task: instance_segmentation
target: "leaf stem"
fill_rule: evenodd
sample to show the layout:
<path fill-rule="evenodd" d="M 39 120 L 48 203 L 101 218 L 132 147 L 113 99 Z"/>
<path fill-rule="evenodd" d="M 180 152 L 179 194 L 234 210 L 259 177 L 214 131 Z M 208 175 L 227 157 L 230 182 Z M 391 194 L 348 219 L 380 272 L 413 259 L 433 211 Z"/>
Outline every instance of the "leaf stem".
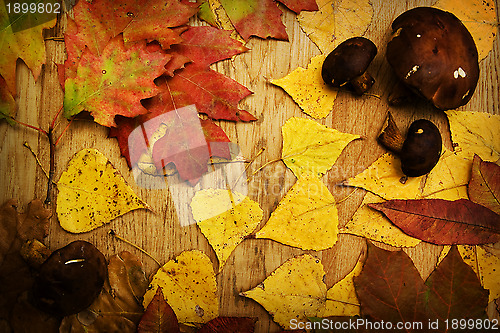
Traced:
<path fill-rule="evenodd" d="M 139 246 L 116 234 L 116 232 L 112 229 L 110 229 L 108 233 L 109 235 L 118 239 L 135 248 L 143 253 L 149 257 L 160 267 L 162 267 L 162 265 L 158 260 L 145 250 L 140 247 Z"/>
<path fill-rule="evenodd" d="M 40 160 L 39 160 L 37 155 L 36 154 L 33 150 L 28 143 L 28 142 L 25 141 L 23 144 L 23 146 L 27 148 L 31 153 L 35 159 L 35 162 L 36 160 L 38 166 L 40 167 L 47 178 L 48 180 L 49 176 L 47 172 L 43 167 L 41 164 Z"/>
<path fill-rule="evenodd" d="M 55 150 L 56 146 L 53 139 L 53 128 L 51 127 L 47 133 L 46 132 L 49 142 L 49 173 L 48 178 L 47 193 L 45 201 L 45 205 L 51 203 L 51 195 L 53 182 L 52 180 L 54 176 L 55 172 Z"/>

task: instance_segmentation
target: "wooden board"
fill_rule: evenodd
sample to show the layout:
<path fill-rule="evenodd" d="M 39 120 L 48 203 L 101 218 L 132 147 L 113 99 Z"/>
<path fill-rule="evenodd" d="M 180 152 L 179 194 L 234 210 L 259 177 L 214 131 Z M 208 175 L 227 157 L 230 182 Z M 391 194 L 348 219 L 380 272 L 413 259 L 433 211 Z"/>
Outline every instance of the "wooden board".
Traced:
<path fill-rule="evenodd" d="M 56 181 L 73 154 L 84 148 L 93 147 L 103 152 L 126 179 L 139 196 L 151 206 L 151 211 L 136 211 L 114 220 L 111 224 L 88 233 L 76 235 L 63 231 L 53 215 L 46 244 L 55 249 L 77 239 L 82 239 L 92 242 L 107 256 L 126 250 L 138 255 L 144 263 L 148 275 L 158 268 L 154 261 L 129 245 L 107 235 L 111 227 L 121 236 L 135 243 L 163 263 L 185 250 L 198 249 L 209 255 L 213 262 L 217 260 L 213 251 L 195 224 L 182 228 L 179 223 L 169 190 L 148 190 L 138 187 L 119 151 L 116 140 L 107 138 L 107 129 L 88 121 L 75 121 L 57 147 Z M 283 20 L 286 26 L 290 42 L 252 38 L 248 43 L 249 51 L 233 59 L 216 64 L 214 68 L 249 88 L 254 94 L 242 101 L 241 106 L 259 119 L 252 123 L 240 123 L 220 122 L 232 141 L 238 144 L 244 157 L 251 159 L 264 147 L 264 152 L 254 160 L 249 173 L 268 161 L 278 159 L 281 154 L 281 126 L 292 116 L 308 118 L 283 90 L 270 84 L 267 80 L 283 77 L 299 66 L 306 67 L 311 57 L 321 53 L 300 29 L 294 13 L 281 6 L 284 11 Z M 363 139 L 350 144 L 333 168 L 323 180 L 338 201 L 350 195 L 353 189 L 337 186 L 345 179 L 361 172 L 384 152 L 375 139 L 388 111 L 387 97 L 396 82 L 385 59 L 385 46 L 390 36 L 390 22 L 405 10 L 420 5 L 432 5 L 432 1 L 391 1 L 373 0 L 374 18 L 365 35 L 378 46 L 379 52 L 369 69 L 377 81 L 371 92 L 381 98 L 370 96 L 356 97 L 347 93 L 339 93 L 331 114 L 318 122 L 345 132 L 361 135 Z M 217 278 L 221 315 L 258 317 L 257 332 L 278 332 L 278 327 L 263 308 L 253 301 L 237 295 L 242 291 L 255 287 L 275 269 L 288 259 L 304 252 L 269 240 L 247 240 L 238 246 Z M 32 198 L 44 198 L 47 184 L 45 176 L 23 143 L 28 142 L 44 167 L 48 169 L 49 159 L 48 143 L 45 137 L 30 129 L 18 126 L 10 127 L 3 121 L 0 125 L 0 173 L 1 203 L 10 198 L 19 198 L 21 211 Z M 54 115 L 63 103 L 63 93 L 58 83 L 56 66 L 65 60 L 64 43 L 47 39 L 47 63 L 37 83 L 22 61 L 17 64 L 19 120 L 46 129 Z M 274 162 L 256 174 L 249 184 L 250 197 L 258 202 L 264 210 L 263 225 L 280 200 L 295 181 L 293 174 L 280 162 Z M 500 114 L 500 42 L 497 34 L 492 51 L 480 64 L 481 76 L 477 89 L 471 101 L 459 110 L 471 110 Z M 322 259 L 327 272 L 326 283 L 329 288 L 349 272 L 365 247 L 365 240 L 354 236 L 341 235 L 337 244 L 329 250 L 308 253 Z M 433 120 L 443 133 L 446 144 L 450 147 L 449 129 L 445 116 L 424 103 L 391 109 L 398 124 L 405 129 L 414 119 L 425 118 Z M 413 249 L 405 250 L 414 260 L 424 279 L 433 269 L 440 247 L 422 244 Z M 358 190 L 339 205 L 340 225 L 345 225 L 361 202 L 365 192 Z M 62 36 L 65 23 L 63 19 L 47 36 Z M 65 124 L 63 120 L 57 130 L 59 134 Z"/>

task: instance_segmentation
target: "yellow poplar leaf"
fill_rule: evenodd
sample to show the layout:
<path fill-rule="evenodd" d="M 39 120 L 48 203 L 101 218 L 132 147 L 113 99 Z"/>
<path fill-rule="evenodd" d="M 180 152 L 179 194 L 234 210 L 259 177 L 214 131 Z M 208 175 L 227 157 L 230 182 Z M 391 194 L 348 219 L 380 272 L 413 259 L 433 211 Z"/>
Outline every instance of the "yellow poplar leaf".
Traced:
<path fill-rule="evenodd" d="M 454 0 L 439 0 L 432 6 L 452 13 L 459 18 L 470 32 L 476 44 L 479 56 L 479 61 L 485 58 L 493 47 L 493 43 L 496 37 L 498 26 L 496 15 L 496 8 L 494 0 L 465 0 L 458 3 Z"/>
<path fill-rule="evenodd" d="M 263 306 L 271 315 L 276 323 L 289 330 L 290 326 L 290 320 L 295 319 L 299 322 L 306 322 L 309 317 L 316 317 L 321 308 L 325 306 L 327 290 L 323 280 L 325 273 L 320 260 L 311 256 L 306 254 L 289 260 L 279 267 L 259 285 L 253 289 L 242 293 L 239 295 L 251 298 Z"/>
<path fill-rule="evenodd" d="M 353 178 L 348 179 L 345 185 L 360 187 L 381 197 L 387 200 L 398 199 L 415 199 L 420 198 L 422 177 L 410 177 L 402 184 L 401 179 L 405 176 L 401 170 L 401 160 L 391 153 L 385 153 L 365 170 Z"/>
<path fill-rule="evenodd" d="M 333 246 L 337 240 L 338 228 L 338 216 L 335 199 L 321 180 L 312 175 L 302 175 L 288 192 L 271 215 L 265 226 L 261 230 L 256 233 L 256 238 L 265 238 L 274 240 L 286 245 L 297 247 L 306 250 L 321 250 L 329 248 Z"/>
<path fill-rule="evenodd" d="M 344 227 L 340 232 L 351 234 L 367 238 L 368 239 L 397 247 L 413 247 L 419 244 L 421 241 L 406 234 L 393 224 L 391 222 L 384 214 L 367 206 L 370 203 L 375 203 L 384 202 L 385 200 L 378 196 L 368 192 L 365 196 L 361 205 L 355 213 L 352 218 Z"/>
<path fill-rule="evenodd" d="M 102 153 L 95 149 L 83 149 L 74 156 L 68 164 L 67 170 L 62 174 L 58 182 L 57 211 L 58 219 L 62 228 L 70 232 L 77 233 L 86 232 L 97 228 L 130 211 L 141 208 L 148 208 L 147 204 L 141 201 L 127 184 L 125 180 Z"/>
<path fill-rule="evenodd" d="M 254 201 L 242 194 L 220 189 L 207 189 L 196 192 L 190 204 L 193 216 L 197 223 L 201 231 L 205 236 L 215 252 L 219 261 L 219 271 L 221 270 L 230 255 L 239 243 L 257 227 L 263 216 L 263 212 L 258 203 Z"/>
<path fill-rule="evenodd" d="M 327 85 L 322 78 L 321 73 L 322 66 L 325 56 L 322 55 L 311 58 L 310 63 L 306 69 L 299 67 L 281 79 L 270 80 L 271 83 L 280 87 L 286 91 L 305 113 L 316 119 L 324 118 L 329 114 L 333 107 L 337 95 L 337 91 Z"/>
<path fill-rule="evenodd" d="M 476 153 L 482 160 L 500 163 L 500 115 L 494 115 L 481 112 L 459 111 L 445 111 L 449 121 L 452 140 L 456 146 L 455 152 L 471 160 Z"/>
<path fill-rule="evenodd" d="M 283 125 L 282 130 L 283 139 L 282 158 L 287 167 L 298 177 L 302 174 L 307 173 L 312 173 L 320 177 L 330 169 L 337 160 L 345 147 L 352 141 L 359 138 L 359 136 L 341 132 L 318 123 L 312 120 L 300 118 L 292 117 Z"/>
<path fill-rule="evenodd" d="M 312 12 L 303 11 L 298 16 L 299 25 L 306 34 L 318 47 L 322 53 L 327 54 L 343 41 L 351 37 L 363 35 L 370 24 L 373 16 L 373 9 L 369 0 L 316 0 L 319 10 Z"/>
<path fill-rule="evenodd" d="M 357 276 L 361 273 L 363 266 L 362 262 L 358 261 L 352 271 L 327 291 L 327 300 L 324 309 L 319 313 L 318 317 L 345 316 L 351 316 L 360 315 L 360 308 L 353 280 Z"/>
<path fill-rule="evenodd" d="M 215 275 L 211 261 L 207 255 L 197 250 L 183 252 L 174 259 L 169 261 L 160 268 L 154 275 L 143 301 L 144 309 L 150 303 L 156 292 L 157 287 L 161 286 L 166 301 L 173 309 L 179 322 L 192 325 L 205 323 L 217 317 L 219 308 Z"/>
<path fill-rule="evenodd" d="M 489 290 L 489 301 L 491 302 L 500 297 L 500 258 L 499 258 L 485 249 L 483 246 L 476 246 L 477 259 L 480 273 L 480 281 L 484 288 Z"/>

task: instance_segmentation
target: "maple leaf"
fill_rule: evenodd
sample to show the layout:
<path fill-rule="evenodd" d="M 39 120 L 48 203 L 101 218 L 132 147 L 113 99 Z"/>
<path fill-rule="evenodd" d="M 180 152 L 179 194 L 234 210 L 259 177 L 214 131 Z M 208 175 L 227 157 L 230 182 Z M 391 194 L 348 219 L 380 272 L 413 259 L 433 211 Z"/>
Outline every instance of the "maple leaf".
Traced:
<path fill-rule="evenodd" d="M 221 271 L 227 260 L 238 244 L 257 227 L 263 216 L 263 212 L 257 203 L 246 196 L 226 190 L 218 189 L 205 189 L 207 190 L 197 191 L 190 204 L 193 216 L 197 223 L 201 231 L 205 236 L 214 250 L 219 261 L 219 271 Z"/>
<path fill-rule="evenodd" d="M 27 20 L 33 19 L 30 14 L 26 14 L 21 16 L 11 23 L 7 11 L 5 0 L 0 0 L 0 47 L 2 50 L 2 56 L 0 59 L 0 74 L 5 80 L 11 94 L 16 96 L 16 62 L 18 58 L 21 58 L 31 70 L 34 76 L 35 80 L 38 78 L 46 58 L 43 34 L 43 30 L 53 27 L 56 22 L 56 14 L 50 14 L 52 18 L 40 24 L 35 25 Z"/>
<path fill-rule="evenodd" d="M 283 4 L 288 8 L 296 13 L 300 13 L 302 11 L 314 11 L 318 10 L 318 6 L 315 0 L 278 0 L 279 2 Z"/>
<path fill-rule="evenodd" d="M 16 104 L 15 100 L 12 95 L 9 91 L 5 81 L 1 75 L 0 78 L 0 119 L 6 119 L 9 124 L 13 125 L 15 123 L 9 118 L 14 116 L 16 112 Z"/>
<path fill-rule="evenodd" d="M 96 122 L 107 127 L 115 126 L 114 115 L 122 115 L 131 117 L 148 112 L 141 104 L 139 100 L 156 95 L 159 91 L 153 81 L 156 77 L 160 76 L 169 56 L 159 52 L 153 53 L 147 52 L 144 44 L 136 44 L 125 50 L 122 37 L 118 36 L 110 41 L 102 52 L 100 56 L 96 56 L 87 50 L 83 53 L 79 62 L 75 78 L 68 78 L 65 83 L 64 108 L 64 115 L 69 118 L 85 110 L 90 112 Z"/>
<path fill-rule="evenodd" d="M 465 244 L 475 245 L 479 244 L 494 243 L 500 240 L 500 215 L 499 215 L 484 207 L 466 199 L 451 201 L 439 199 L 422 199 L 420 200 L 393 200 L 382 203 L 368 204 L 373 208 L 381 211 L 396 225 L 409 235 L 434 244 L 442 245 Z"/>
<path fill-rule="evenodd" d="M 271 80 L 272 84 L 279 86 L 286 91 L 305 113 L 316 119 L 325 118 L 333 108 L 334 102 L 337 96 L 337 91 L 328 86 L 322 78 L 321 71 L 325 55 L 320 55 L 312 58 L 306 70 L 300 67 L 296 69 L 283 78 Z"/>
<path fill-rule="evenodd" d="M 67 170 L 62 174 L 58 182 L 59 193 L 57 197 L 57 214 L 61 227 L 70 232 L 77 233 L 89 231 L 108 223 L 115 218 L 135 209 L 149 207 L 139 199 L 121 176 L 102 153 L 95 149 L 84 149 L 74 155 L 68 164 Z"/>
<path fill-rule="evenodd" d="M 153 277 L 144 298 L 143 304 L 146 306 L 150 303 L 156 292 L 157 287 L 161 286 L 166 300 L 174 311 L 180 323 L 185 323 L 191 325 L 198 323 L 205 323 L 217 317 L 219 308 L 215 275 L 211 262 L 207 255 L 197 250 L 183 252 L 178 256 L 160 267 Z"/>
<path fill-rule="evenodd" d="M 490 209 L 500 215 L 500 166 L 492 162 L 482 161 L 479 156 L 475 155 L 473 160 L 472 171 L 472 175 L 468 187 L 468 193 L 471 201 L 475 202 Z"/>
<path fill-rule="evenodd" d="M 158 287 L 155 295 L 149 304 L 140 320 L 137 330 L 138 333 L 159 333 L 163 332 L 176 333 L 180 332 L 179 325 L 174 312 L 165 300 L 162 292 L 162 288 Z"/>
<path fill-rule="evenodd" d="M 283 125 L 282 130 L 283 139 L 282 160 L 292 171 L 297 177 L 305 173 L 312 173 L 320 177 L 329 170 L 336 161 L 346 146 L 352 141 L 359 138 L 359 136 L 341 132 L 317 123 L 312 120 L 292 117 Z"/>

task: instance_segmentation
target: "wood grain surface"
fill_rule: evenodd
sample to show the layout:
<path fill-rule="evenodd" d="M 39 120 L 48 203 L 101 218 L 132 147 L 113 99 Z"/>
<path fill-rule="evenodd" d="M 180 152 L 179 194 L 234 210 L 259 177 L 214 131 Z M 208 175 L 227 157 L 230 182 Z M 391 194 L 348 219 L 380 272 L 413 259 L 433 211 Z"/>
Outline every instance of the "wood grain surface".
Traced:
<path fill-rule="evenodd" d="M 94 147 L 106 155 L 140 197 L 152 207 L 150 211 L 142 210 L 131 212 L 96 230 L 82 234 L 70 234 L 61 229 L 55 216 L 55 204 L 50 205 L 54 212 L 46 242 L 53 250 L 77 239 L 86 240 L 96 245 L 107 257 L 124 250 L 134 253 L 144 262 L 147 274 L 153 274 L 158 267 L 153 260 L 129 245 L 108 235 L 110 229 L 141 247 L 163 263 L 185 250 L 198 249 L 209 255 L 216 269 L 217 259 L 209 244 L 196 225 L 180 227 L 171 193 L 167 190 L 148 190 L 137 186 L 132 175 L 120 153 L 116 140 L 107 138 L 107 129 L 90 121 L 80 120 L 74 122 L 57 147 L 57 166 L 55 180 L 59 178 L 72 155 L 84 148 Z M 280 5 L 284 12 L 283 19 L 290 41 L 264 40 L 252 37 L 247 44 L 249 51 L 230 60 L 217 63 L 213 68 L 249 88 L 254 94 L 243 100 L 240 106 L 258 117 L 257 121 L 250 123 L 219 122 L 231 140 L 239 145 L 243 155 L 250 161 L 262 148 L 266 149 L 250 166 L 249 173 L 265 163 L 281 156 L 281 127 L 290 116 L 309 118 L 281 88 L 271 85 L 268 80 L 283 77 L 299 66 L 306 67 L 310 58 L 321 53 L 300 28 L 295 14 Z M 432 5 L 432 1 L 392 1 L 372 0 L 375 16 L 365 35 L 378 46 L 379 52 L 369 69 L 377 81 L 370 92 L 381 97 L 367 96 L 357 97 L 341 91 L 330 114 L 318 122 L 341 131 L 360 135 L 364 138 L 351 143 L 342 154 L 334 167 L 322 179 L 338 201 L 353 193 L 354 189 L 338 186 L 342 181 L 359 173 L 385 152 L 375 140 L 389 109 L 386 98 L 397 82 L 385 59 L 385 46 L 390 36 L 390 22 L 405 10 L 422 5 Z M 238 246 L 217 278 L 221 315 L 258 317 L 257 332 L 277 332 L 279 328 L 263 308 L 252 300 L 238 296 L 240 292 L 254 287 L 264 280 L 270 273 L 288 259 L 305 252 L 273 241 L 250 239 Z M 49 162 L 49 148 L 47 138 L 30 129 L 0 122 L 0 173 L 1 203 L 12 197 L 19 200 L 21 210 L 34 198 L 44 198 L 47 185 L 46 178 L 30 151 L 22 145 L 27 142 L 47 170 Z M 31 72 L 21 60 L 17 62 L 18 103 L 17 120 L 47 129 L 53 116 L 63 103 L 63 93 L 58 82 L 56 65 L 64 62 L 66 56 L 63 42 L 46 39 L 47 60 L 39 80 L 35 82 Z M 274 162 L 256 174 L 249 183 L 249 196 L 260 204 L 264 212 L 262 226 L 296 178 L 281 162 Z M 500 44 L 498 33 L 492 50 L 480 64 L 481 73 L 477 89 L 470 102 L 458 110 L 469 110 L 500 114 Z M 341 234 L 334 248 L 319 252 L 309 251 L 312 255 L 321 258 L 327 273 L 325 281 L 328 288 L 348 273 L 366 247 L 364 238 Z M 391 109 L 397 123 L 404 129 L 417 118 L 426 118 L 436 122 L 447 144 L 451 149 L 449 130 L 445 115 L 423 102 Z M 440 247 L 421 243 L 415 248 L 405 250 L 413 259 L 423 278 L 427 277 L 434 267 Z M 365 193 L 360 189 L 338 205 L 341 226 L 347 222 L 358 207 Z M 46 37 L 63 36 L 65 21 L 63 17 L 56 27 L 46 33 Z M 66 121 L 62 119 L 57 134 L 65 127 Z M 202 24 L 194 19 L 191 24 Z"/>

